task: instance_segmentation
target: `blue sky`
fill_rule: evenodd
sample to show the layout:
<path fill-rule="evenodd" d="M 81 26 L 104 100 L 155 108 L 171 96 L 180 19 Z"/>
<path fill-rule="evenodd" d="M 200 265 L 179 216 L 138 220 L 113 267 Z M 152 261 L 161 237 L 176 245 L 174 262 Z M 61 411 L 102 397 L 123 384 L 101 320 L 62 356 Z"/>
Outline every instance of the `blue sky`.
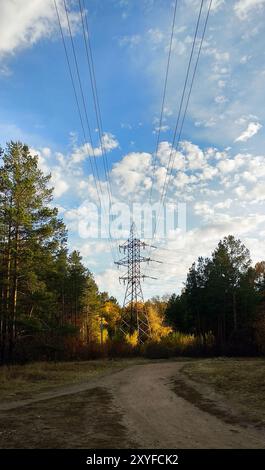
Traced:
<path fill-rule="evenodd" d="M 85 0 L 94 59 L 113 198 L 116 203 L 137 202 L 142 205 L 148 201 L 152 176 L 154 171 L 154 201 L 158 201 L 162 191 L 169 155 L 174 157 L 174 170 L 170 178 L 166 203 L 187 203 L 187 231 L 173 230 L 162 243 L 157 239 L 158 248 L 153 256 L 167 261 L 162 265 L 146 268 L 145 273 L 164 279 L 158 283 L 145 281 L 144 292 L 146 297 L 180 290 L 188 268 L 198 255 L 209 255 L 221 237 L 231 233 L 241 238 L 251 250 L 253 261 L 264 258 L 265 217 L 264 212 L 265 188 L 264 184 L 265 166 L 264 138 L 265 66 L 264 34 L 265 0 L 213 0 L 209 21 L 195 82 L 178 151 L 170 148 L 199 8 L 201 0 L 179 0 L 178 4 L 169 78 L 156 168 L 153 165 L 174 4 L 173 0 Z M 91 219 L 90 203 L 97 200 L 89 163 L 93 145 L 99 170 L 102 190 L 107 202 L 107 188 L 89 82 L 78 4 L 76 0 L 67 1 L 94 142 L 83 147 L 82 134 L 54 8 L 53 0 L 14 0 L 10 2 L 0 0 L 0 139 L 2 146 L 10 139 L 23 139 L 40 157 L 40 164 L 44 172 L 51 172 L 56 204 L 68 227 L 70 247 L 79 249 L 88 267 L 94 272 L 100 287 L 122 299 L 123 287 L 118 285 L 118 276 L 107 241 L 87 238 L 80 231 L 83 221 Z M 71 48 L 62 0 L 57 1 L 69 53 Z M 204 19 L 210 0 L 204 0 L 203 15 Z M 198 38 L 203 34 L 200 26 Z"/>

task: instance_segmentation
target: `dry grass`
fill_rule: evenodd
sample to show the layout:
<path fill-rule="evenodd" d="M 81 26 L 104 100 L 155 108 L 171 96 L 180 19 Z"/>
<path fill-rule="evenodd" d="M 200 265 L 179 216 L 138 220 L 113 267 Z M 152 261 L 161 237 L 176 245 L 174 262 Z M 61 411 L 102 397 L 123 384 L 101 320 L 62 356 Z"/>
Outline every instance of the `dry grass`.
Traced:
<path fill-rule="evenodd" d="M 264 426 L 265 424 L 265 359 L 259 358 L 217 358 L 213 359 L 208 359 L 186 364 L 181 371 L 198 386 L 205 386 L 220 394 L 243 416 L 248 420 Z"/>
<path fill-rule="evenodd" d="M 55 363 L 49 362 L 40 362 L 23 365 L 16 365 L 0 367 L 0 401 L 6 401 L 29 398 L 37 393 L 48 391 L 60 386 L 71 384 L 83 383 L 98 375 L 108 371 L 112 371 L 126 367 L 133 364 L 147 362 L 143 359 L 120 359 L 118 360 L 99 360 L 79 362 L 59 362 Z"/>

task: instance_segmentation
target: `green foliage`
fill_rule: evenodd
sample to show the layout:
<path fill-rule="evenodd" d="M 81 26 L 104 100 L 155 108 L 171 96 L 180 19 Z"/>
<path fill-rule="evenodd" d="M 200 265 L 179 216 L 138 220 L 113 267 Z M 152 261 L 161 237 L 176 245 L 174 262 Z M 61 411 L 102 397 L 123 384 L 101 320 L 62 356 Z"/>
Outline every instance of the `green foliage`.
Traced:
<path fill-rule="evenodd" d="M 205 346 L 207 334 L 211 334 L 215 337 L 216 351 L 225 353 L 229 351 L 240 352 L 246 351 L 254 353 L 252 326 L 255 318 L 260 295 L 259 290 L 263 289 L 265 264 L 261 263 L 257 264 L 255 269 L 250 267 L 251 262 L 249 251 L 240 241 L 230 235 L 221 240 L 210 258 L 198 258 L 198 262 L 193 264 L 188 273 L 185 288 L 180 296 L 172 295 L 168 303 L 166 311 L 166 320 L 175 330 L 195 334 L 197 338 L 201 338 Z"/>
<path fill-rule="evenodd" d="M 27 146 L 19 142 L 10 142 L 5 150 L 1 152 L 0 181 L 0 239 L 1 243 L 0 260 L 0 289 L 1 293 L 0 340 L 0 362 L 12 361 L 24 355 L 26 359 L 36 359 L 40 356 L 51 356 L 64 350 L 66 337 L 79 337 L 80 333 L 87 337 L 89 328 L 85 319 L 91 316 L 99 318 L 101 306 L 101 298 L 92 275 L 82 263 L 80 255 L 77 251 L 68 254 L 66 246 L 67 235 L 65 227 L 58 215 L 57 209 L 52 207 L 52 189 L 49 185 L 50 175 L 44 176 L 38 166 L 38 157 L 31 154 Z M 68 345 L 71 355 L 76 348 L 75 344 L 68 341 Z"/>

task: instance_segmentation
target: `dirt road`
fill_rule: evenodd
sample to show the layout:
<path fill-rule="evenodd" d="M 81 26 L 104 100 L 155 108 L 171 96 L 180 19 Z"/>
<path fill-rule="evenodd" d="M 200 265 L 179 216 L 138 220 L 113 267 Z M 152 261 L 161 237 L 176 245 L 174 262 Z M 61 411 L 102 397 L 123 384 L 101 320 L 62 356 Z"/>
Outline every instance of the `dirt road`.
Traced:
<path fill-rule="evenodd" d="M 91 380 L 87 383 L 65 387 L 55 392 L 42 393 L 34 399 L 0 404 L 0 448 L 7 448 L 167 448 L 265 448 L 265 435 L 264 431 L 234 423 L 230 424 L 224 420 L 202 409 L 181 397 L 173 383 L 177 380 L 182 363 L 173 361 L 137 365 Z"/>

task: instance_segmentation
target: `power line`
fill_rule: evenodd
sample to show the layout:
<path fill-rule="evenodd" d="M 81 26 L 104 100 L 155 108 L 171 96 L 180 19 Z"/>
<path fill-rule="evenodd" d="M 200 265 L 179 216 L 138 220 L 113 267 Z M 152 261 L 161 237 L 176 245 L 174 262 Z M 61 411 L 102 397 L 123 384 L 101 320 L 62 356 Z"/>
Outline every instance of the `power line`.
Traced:
<path fill-rule="evenodd" d="M 101 111 L 100 104 L 98 96 L 98 91 L 96 78 L 92 48 L 90 38 L 90 37 L 87 16 L 86 14 L 85 17 L 85 22 L 87 35 L 87 39 L 90 53 L 91 63 L 91 68 L 94 85 L 95 96 L 98 109 L 99 121 L 99 127 L 101 130 L 102 135 L 103 133 L 102 115 Z M 109 173 L 108 160 L 109 159 L 106 159 L 107 169 Z M 83 0 L 83 10 L 84 8 L 85 0 Z M 105 149 L 105 144 L 104 147 Z"/>
<path fill-rule="evenodd" d="M 86 122 L 88 128 L 94 160 L 97 176 L 99 186 L 102 197 L 102 203 L 101 205 L 105 212 L 106 212 L 103 201 L 104 197 L 100 180 L 98 168 L 97 161 L 95 154 L 92 136 L 91 130 L 89 122 L 86 103 L 83 90 L 82 83 L 80 75 L 76 52 L 70 23 L 69 16 L 66 4 L 66 0 L 62 0 L 64 1 L 65 14 L 66 13 L 68 27 L 71 43 L 74 59 L 77 76 L 80 90 L 84 109 L 85 114 Z M 108 237 L 111 245 L 113 241 L 108 227 L 105 228 L 108 233 Z M 104 163 L 104 167 L 106 178 L 107 180 L 107 176 L 105 164 Z M 111 203 L 110 192 L 109 194 L 109 203 Z M 103 162 L 104 160 L 104 151 L 103 153 Z M 101 137 L 100 142 L 101 144 Z M 81 11 L 82 14 L 82 8 Z M 113 244 L 112 247 L 113 250 Z M 81 3 L 80 6 L 81 8 Z M 109 186 L 108 189 L 109 191 Z"/>
<path fill-rule="evenodd" d="M 90 84 L 92 92 L 93 101 L 97 124 L 99 135 L 100 146 L 103 159 L 103 163 L 105 176 L 107 184 L 108 195 L 110 207 L 112 206 L 112 199 L 113 197 L 109 175 L 110 170 L 109 169 L 107 154 L 106 148 L 104 142 L 104 136 L 102 120 L 102 115 L 98 96 L 97 85 L 93 56 L 92 48 L 90 38 L 87 16 L 84 12 L 85 8 L 85 4 L 84 0 L 83 1 L 79 0 L 79 9 L 82 26 L 82 30 L 85 47 L 86 56 L 88 67 Z M 116 247 L 116 252 L 118 252 L 117 241 L 116 239 L 115 249 Z M 112 237 L 110 233 L 111 239 Z"/>
<path fill-rule="evenodd" d="M 101 192 L 102 194 L 102 190 L 101 185 L 99 179 L 99 175 L 98 168 L 95 155 L 91 129 L 89 122 L 87 108 L 83 90 L 80 74 L 75 47 L 73 39 L 72 30 L 70 23 L 69 16 L 66 4 L 66 0 L 63 0 L 64 4 L 65 13 L 66 15 L 68 28 L 71 44 L 74 60 L 76 72 L 79 86 L 83 105 L 85 116 L 86 124 L 88 129 L 92 152 L 94 158 L 94 162 L 97 174 L 97 176 Z"/>
<path fill-rule="evenodd" d="M 173 137 L 169 159 L 164 183 L 161 197 L 160 198 L 160 204 L 162 203 L 168 174 L 172 158 L 173 153 L 173 149 L 175 144 L 178 128 L 180 119 L 186 91 L 188 81 L 194 52 L 196 41 L 198 33 L 199 25 L 201 17 L 204 0 L 201 0 L 201 1 L 198 18 L 197 20 L 195 32 L 192 45 L 190 56 L 187 69 L 186 74 L 183 90 L 181 98 L 180 105 Z M 185 116 L 184 114 L 184 118 L 185 120 Z"/>
<path fill-rule="evenodd" d="M 170 176 L 171 176 L 174 164 L 175 158 L 175 151 L 174 146 L 176 142 L 176 138 L 180 120 L 181 116 L 182 109 L 186 92 L 187 84 L 190 72 L 191 65 L 199 27 L 202 11 L 204 0 L 201 0 L 201 3 L 198 17 L 191 51 L 187 70 L 185 80 L 183 91 L 181 99 L 179 111 L 170 153 L 165 179 L 162 192 L 160 199 L 159 207 L 158 222 L 156 223 L 153 238 L 156 232 L 158 225 L 160 214 L 160 209 L 165 200 L 169 183 Z M 191 94 L 194 82 L 199 60 L 203 42 L 208 22 L 212 1 L 210 0 L 206 18 L 205 21 L 203 32 L 197 57 L 190 86 L 186 103 L 182 119 L 177 141 L 176 150 L 178 149 L 186 116 Z"/>
<path fill-rule="evenodd" d="M 211 8 L 212 2 L 212 0 L 210 0 L 204 25 L 204 27 L 201 39 L 199 48 L 195 65 L 191 82 L 187 100 L 184 112 L 178 137 L 176 150 L 178 149 L 181 137 L 184 124 L 190 99 L 191 95 L 198 66 L 199 60 L 201 53 L 203 43 L 207 26 Z M 172 174 L 175 159 L 175 155 L 174 154 L 170 170 L 170 174 L 168 180 L 167 186 L 165 194 L 165 198 L 166 198 L 168 186 L 169 184 L 169 179 Z"/>
<path fill-rule="evenodd" d="M 176 13 L 178 4 L 178 0 L 175 0 L 175 3 L 173 17 L 171 35 L 170 40 L 168 57 L 166 69 L 165 80 L 162 98 L 162 101 L 160 117 L 158 130 L 157 137 L 156 145 L 154 157 L 153 171 L 152 178 L 152 183 L 150 191 L 149 201 L 151 204 L 152 200 L 152 196 L 154 181 L 154 176 L 156 168 L 157 158 L 158 149 L 159 145 L 161 130 L 163 119 L 165 104 L 166 93 L 168 80 L 171 56 L 173 41 L 174 31 L 175 27 Z"/>
<path fill-rule="evenodd" d="M 96 190 L 98 198 L 99 207 L 103 207 L 98 188 L 99 184 L 102 193 L 102 189 L 99 181 L 98 172 L 97 166 L 95 162 L 95 156 L 92 139 L 91 140 L 91 144 L 92 152 L 94 156 L 94 161 L 97 172 L 97 176 L 96 177 L 95 172 L 92 161 L 93 162 L 87 142 L 88 141 L 86 133 L 80 105 L 78 97 L 71 65 L 69 56 L 63 31 L 62 25 L 56 0 L 54 0 L 54 4 L 57 16 L 58 22 L 63 44 L 65 54 L 66 58 L 71 82 L 73 89 L 79 117 L 82 129 L 84 146 L 87 147 L 87 152 L 89 159 L 91 169 Z M 64 0 L 64 4 L 66 13 L 68 20 L 69 33 L 71 38 L 72 47 L 75 58 L 75 63 L 77 70 L 78 79 L 81 92 L 83 99 L 83 103 L 85 110 L 86 116 L 88 119 L 86 108 L 78 66 L 75 51 L 69 19 L 68 12 L 66 6 L 65 0 Z M 114 262 L 115 258 L 113 252 L 113 246 L 111 245 L 110 236 L 108 238 L 110 245 L 111 254 Z M 87 119 L 87 125 L 91 135 L 90 127 Z"/>
<path fill-rule="evenodd" d="M 178 128 L 183 104 L 187 86 L 193 55 L 200 21 L 202 10 L 204 0 L 201 0 L 201 2 L 198 16 L 194 35 L 188 64 L 186 72 L 184 84 L 180 102 L 177 118 L 177 120 L 174 132 L 171 150 L 167 167 L 166 172 L 165 180 L 163 185 L 163 189 L 160 198 L 158 210 L 158 215 L 155 222 L 154 232 L 152 235 L 152 239 L 154 239 L 156 234 L 160 218 L 161 209 L 161 205 L 163 200 L 164 191 L 168 173 L 172 157 L 174 143 L 175 143 Z"/>
<path fill-rule="evenodd" d="M 70 62 L 69 55 L 67 49 L 63 31 L 60 17 L 56 0 L 54 0 L 54 4 L 56 11 L 59 26 L 63 44 L 65 54 L 66 58 L 71 82 L 77 107 L 79 117 L 83 135 L 84 144 L 87 145 L 87 138 L 84 124 L 80 106 L 77 93 L 74 79 Z M 89 151 L 88 152 L 88 153 L 91 169 L 93 176 L 95 184 L 98 197 L 98 201 L 100 205 L 100 197 L 98 189 L 97 181 L 95 175 L 91 157 Z"/>
<path fill-rule="evenodd" d="M 84 22 L 84 1 L 82 5 L 80 0 L 78 0 L 79 8 L 82 26 L 82 29 L 85 47 L 87 61 L 88 65 L 90 82 L 91 86 L 92 93 L 95 112 L 98 130 L 99 134 L 100 146 L 102 154 L 105 175 L 108 187 L 108 191 L 110 203 L 111 203 L 111 189 L 108 174 L 109 169 L 107 159 L 105 146 L 103 144 L 103 134 L 101 113 L 99 103 L 97 89 L 95 72 L 93 62 L 93 58 L 91 45 L 89 36 L 89 32 L 87 18 L 86 14 Z"/>
<path fill-rule="evenodd" d="M 169 167 L 170 169 L 170 177 L 171 175 L 175 158 L 175 156 L 171 166 L 171 162 L 178 128 L 186 90 L 192 60 L 196 41 L 201 17 L 204 0 L 201 0 L 201 3 L 198 17 L 191 51 L 184 86 L 176 125 L 168 163 L 167 170 L 163 187 L 162 194 L 160 198 L 158 214 L 157 220 L 155 224 L 154 232 L 152 238 L 154 240 L 157 229 L 159 222 L 162 203 L 164 203 L 167 192 L 166 188 L 168 189 L 167 179 L 168 175 Z M 189 91 L 184 112 L 181 123 L 180 131 L 178 137 L 176 149 L 177 150 L 179 145 L 182 133 L 184 123 L 194 82 L 199 60 L 202 47 L 208 22 L 210 12 L 212 3 L 212 0 L 210 0 L 204 26 L 199 48 L 197 58 L 194 69 Z"/>

